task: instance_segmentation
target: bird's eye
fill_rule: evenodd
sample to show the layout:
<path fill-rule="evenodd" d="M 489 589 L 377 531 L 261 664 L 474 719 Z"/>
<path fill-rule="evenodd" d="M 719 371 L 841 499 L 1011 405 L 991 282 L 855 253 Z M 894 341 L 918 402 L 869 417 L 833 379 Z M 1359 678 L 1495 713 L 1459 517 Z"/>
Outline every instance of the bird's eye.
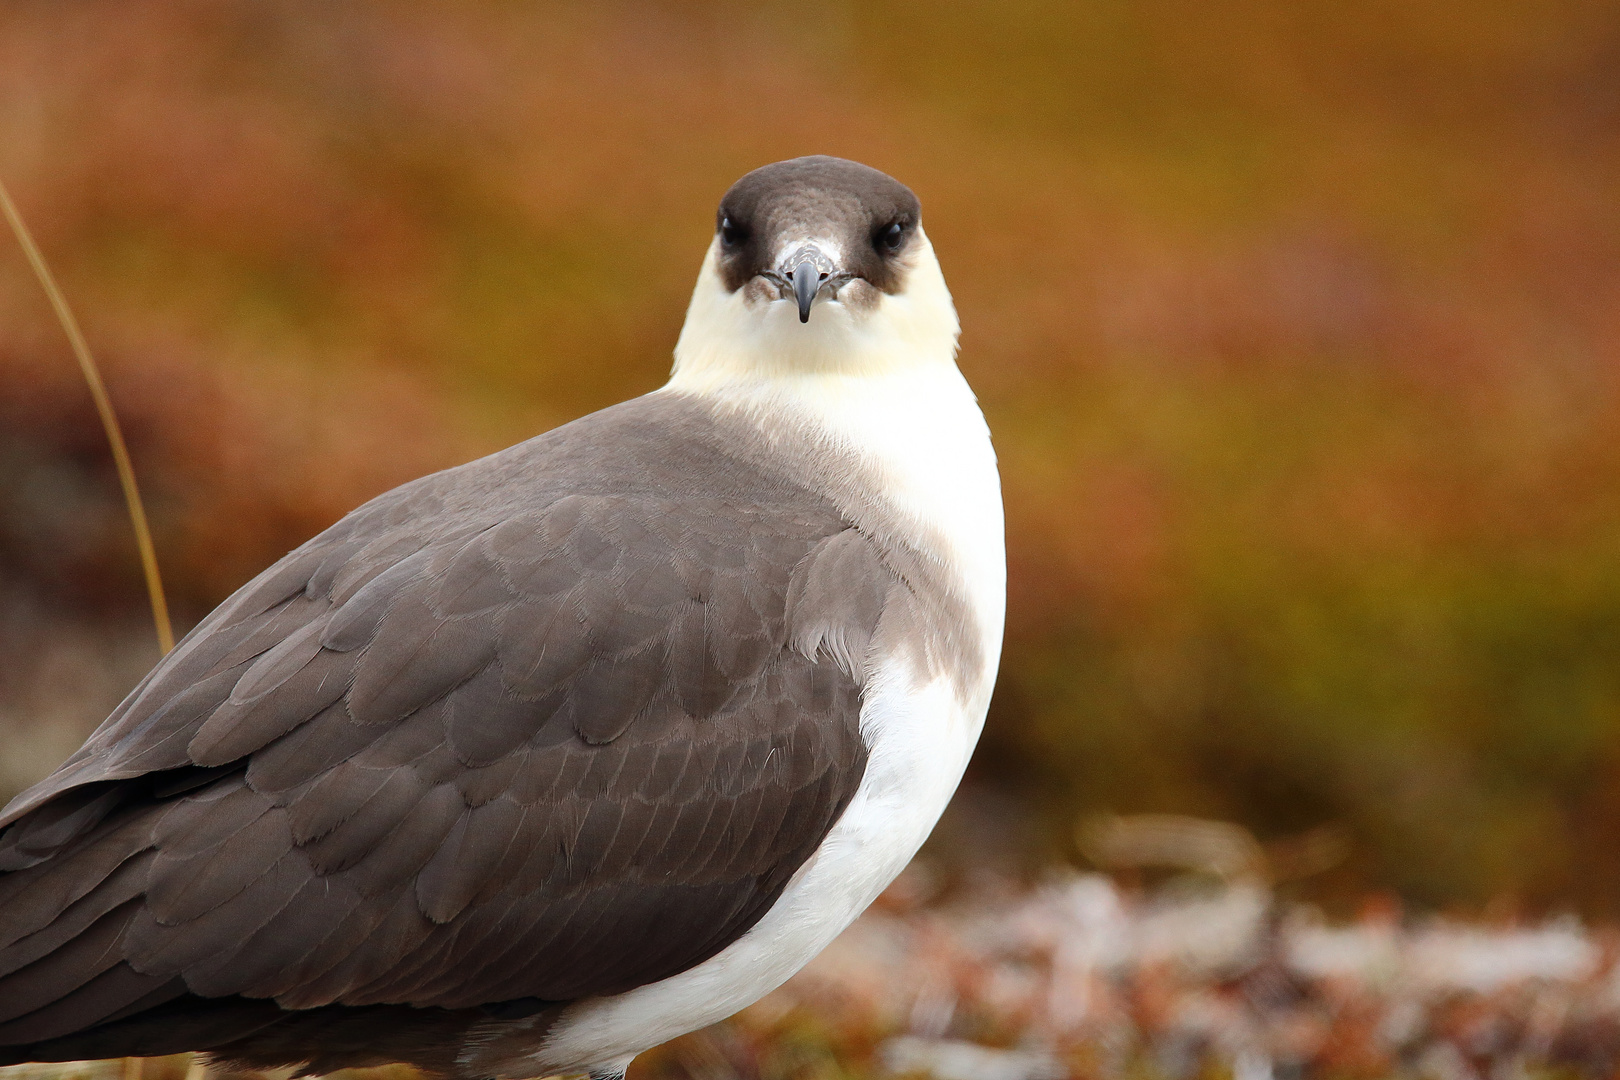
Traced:
<path fill-rule="evenodd" d="M 724 217 L 721 222 L 720 231 L 723 245 L 728 248 L 733 248 L 747 240 L 747 230 L 728 217 Z"/>
<path fill-rule="evenodd" d="M 878 245 L 890 251 L 896 251 L 900 247 L 906 232 L 904 222 L 895 222 L 879 230 L 876 237 Z"/>

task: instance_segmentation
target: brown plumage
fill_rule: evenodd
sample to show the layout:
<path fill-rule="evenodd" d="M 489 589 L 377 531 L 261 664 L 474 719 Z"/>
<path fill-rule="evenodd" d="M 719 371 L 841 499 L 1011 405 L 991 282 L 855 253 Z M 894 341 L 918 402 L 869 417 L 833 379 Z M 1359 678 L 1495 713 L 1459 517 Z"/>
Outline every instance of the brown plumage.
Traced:
<path fill-rule="evenodd" d="M 210 1051 L 254 1065 L 304 1062 L 313 1071 L 399 1059 L 454 1073 L 449 1049 L 475 1030 L 494 1040 L 514 1017 L 532 1024 L 559 1003 L 651 983 L 711 957 L 754 924 L 825 836 L 860 783 L 866 752 L 858 728 L 863 660 L 886 602 L 907 589 L 882 552 L 825 498 L 727 448 L 745 425 L 693 400 L 666 394 L 625 403 L 480 461 L 406 485 L 362 507 L 252 580 L 184 639 L 72 758 L 0 815 L 0 1019 L 0 1062 Z"/>

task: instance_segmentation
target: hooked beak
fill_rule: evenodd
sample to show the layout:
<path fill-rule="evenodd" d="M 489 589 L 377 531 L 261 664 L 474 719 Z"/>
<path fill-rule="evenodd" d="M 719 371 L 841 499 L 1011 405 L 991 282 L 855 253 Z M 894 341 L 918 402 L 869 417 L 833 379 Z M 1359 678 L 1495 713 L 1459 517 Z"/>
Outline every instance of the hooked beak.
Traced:
<path fill-rule="evenodd" d="M 786 300 L 790 293 L 797 303 L 801 323 L 807 323 L 813 303 L 823 286 L 838 283 L 832 279 L 836 276 L 841 280 L 844 275 L 838 275 L 838 267 L 829 255 L 813 242 L 796 246 L 780 263 L 775 276 Z"/>
<path fill-rule="evenodd" d="M 791 282 L 798 306 L 800 323 L 807 323 L 812 304 L 822 282 L 828 275 L 818 271 L 810 261 L 800 262 L 788 276 Z"/>

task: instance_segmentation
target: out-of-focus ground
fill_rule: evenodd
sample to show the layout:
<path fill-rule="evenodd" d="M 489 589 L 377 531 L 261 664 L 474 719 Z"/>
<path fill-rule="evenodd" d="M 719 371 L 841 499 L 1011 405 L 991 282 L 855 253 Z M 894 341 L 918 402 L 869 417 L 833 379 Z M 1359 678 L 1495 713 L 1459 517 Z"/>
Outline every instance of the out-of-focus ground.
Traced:
<path fill-rule="evenodd" d="M 870 1062 L 893 1034 L 1015 1042 L 1035 1030 L 1040 1052 L 1136 1071 L 1202 1039 L 1236 1072 L 1309 1059 L 1328 1072 L 1478 1068 L 1477 1046 L 1508 1046 L 1485 1072 L 1551 1059 L 1573 1017 L 1607 1017 L 1611 947 L 1596 927 L 1620 913 L 1620 7 L 1595 0 L 1337 3 L 1332 0 L 1075 0 L 1068 2 L 593 3 L 18 0 L 0 7 L 0 165 L 98 349 L 133 446 L 177 613 L 192 621 L 270 561 L 372 494 L 660 384 L 721 191 L 747 168 L 794 154 L 829 151 L 880 166 L 916 188 L 963 318 L 962 364 L 994 428 L 1007 494 L 1011 601 L 1003 674 L 972 779 L 1008 817 L 935 843 L 951 881 L 1006 847 L 1017 856 L 992 887 L 958 883 L 929 904 L 867 919 L 872 966 L 849 975 L 878 1016 L 912 1015 L 885 955 L 961 977 L 947 1018 L 806 1038 Z M 0 242 L 0 797 L 18 791 L 71 751 L 157 656 L 111 463 L 70 357 L 20 257 Z M 1242 824 L 1268 846 L 1315 834 L 1338 836 L 1343 857 L 1277 887 L 1255 975 L 1202 974 L 1186 986 L 1155 961 L 1119 959 L 1080 1014 L 1016 1023 L 997 1011 L 1046 977 L 1045 945 L 985 938 L 984 924 L 1060 926 L 1105 886 L 1040 868 L 1087 865 L 1071 826 L 1092 813 L 1176 812 Z M 1338 975 L 1289 960 L 1315 932 L 1300 903 L 1369 940 L 1368 897 L 1401 896 L 1400 952 L 1497 924 L 1595 956 L 1578 974 L 1455 991 L 1410 973 Z M 693 1076 L 748 1075 L 750 1046 L 799 1046 L 768 1005 L 691 1059 Z M 1145 920 L 1165 899 L 1146 886 L 1108 886 L 1122 918 Z M 1256 993 L 1281 995 L 1288 1036 L 1249 1016 Z M 791 991 L 825 1003 L 824 984 L 812 973 Z M 1592 922 L 1542 924 L 1564 910 Z"/>
<path fill-rule="evenodd" d="M 1316 906 L 1290 901 L 1276 890 L 1263 864 L 1218 875 L 1205 868 L 1164 877 L 1055 870 L 1031 884 L 989 868 L 955 876 L 926 856 L 914 863 L 880 901 L 789 984 L 731 1020 L 650 1051 L 632 1065 L 630 1080 L 854 1080 L 883 1076 L 931 1077 L 935 1080 L 1286 1080 L 1304 1077 L 1431 1080 L 1608 1080 L 1620 1067 L 1620 933 L 1588 927 L 1573 917 L 1527 919 L 1503 910 L 1482 921 L 1410 913 L 1391 895 L 1368 896 L 1352 920 L 1330 922 Z M 0 1068 L 0 1080 L 130 1080 L 119 1061 Z M 190 1061 L 184 1056 L 143 1062 L 141 1080 L 184 1080 Z M 335 1073 L 342 1080 L 422 1080 L 412 1069 L 396 1067 Z M 1181 829 L 1232 828 L 1183 819 Z M 285 1080 L 290 1071 L 235 1079 Z"/>

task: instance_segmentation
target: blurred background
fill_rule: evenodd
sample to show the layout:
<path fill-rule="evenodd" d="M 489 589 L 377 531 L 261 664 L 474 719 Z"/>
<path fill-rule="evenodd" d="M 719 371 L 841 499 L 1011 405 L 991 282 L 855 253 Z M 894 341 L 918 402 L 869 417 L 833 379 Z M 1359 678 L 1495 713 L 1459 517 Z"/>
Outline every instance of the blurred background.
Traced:
<path fill-rule="evenodd" d="M 1011 581 L 1007 649 L 986 735 L 962 793 L 924 857 L 811 971 L 737 1021 L 646 1057 L 640 1080 L 825 1080 L 886 1070 L 957 1080 L 1358 1077 L 1518 1080 L 1548 1068 L 1608 1079 L 1620 1065 L 1620 882 L 1620 9 L 1612 0 L 1032 0 L 586 3 L 11 0 L 0 6 L 0 166 L 97 348 L 131 442 L 182 629 L 276 557 L 377 492 L 661 385 L 721 192 L 747 169 L 806 152 L 852 156 L 915 188 L 963 318 L 961 364 L 987 411 L 1004 469 Z M 68 754 L 158 657 L 130 533 L 103 437 L 65 341 L 9 239 L 0 263 L 0 798 L 24 788 Z"/>
<path fill-rule="evenodd" d="M 661 385 L 721 192 L 746 169 L 805 152 L 852 156 L 916 189 L 963 318 L 961 365 L 983 401 L 1004 467 L 1011 579 L 1008 638 L 996 703 L 945 851 L 991 833 L 1030 864 L 1088 864 L 1072 825 L 1086 814 L 1168 812 L 1241 824 L 1264 844 L 1330 835 L 1340 854 L 1289 887 L 1332 914 L 1383 891 L 1428 910 L 1620 913 L 1620 6 L 1602 1 L 1201 0 L 525 3 L 12 0 L 0 7 L 0 167 L 105 364 L 149 502 L 172 601 L 186 626 L 273 559 L 373 494 Z M 104 440 L 65 343 L 14 244 L 0 245 L 0 796 L 17 792 L 70 752 L 157 657 L 131 539 Z"/>

